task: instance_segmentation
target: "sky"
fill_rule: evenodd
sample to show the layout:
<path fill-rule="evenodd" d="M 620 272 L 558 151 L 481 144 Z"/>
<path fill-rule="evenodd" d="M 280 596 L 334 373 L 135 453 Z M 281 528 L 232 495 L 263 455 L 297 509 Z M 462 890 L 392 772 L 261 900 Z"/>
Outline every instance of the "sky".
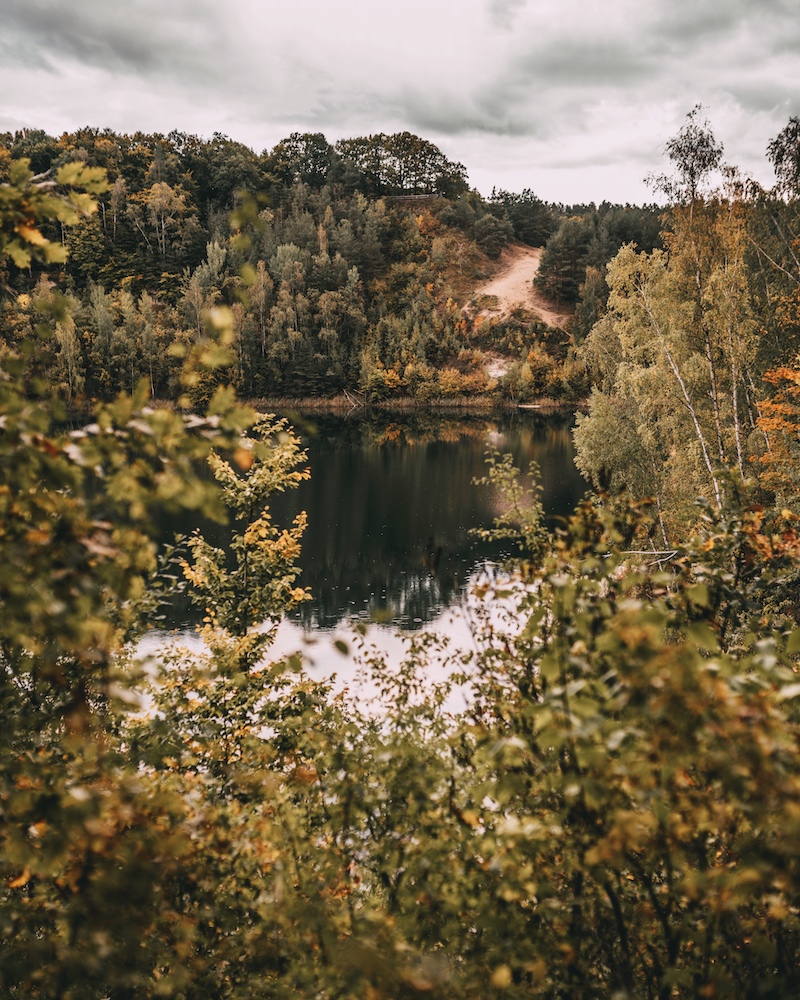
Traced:
<path fill-rule="evenodd" d="M 644 178 L 668 170 L 663 147 L 698 103 L 725 150 L 725 160 L 767 186 L 775 180 L 765 154 L 767 144 L 800 110 L 800 0 L 439 0 L 194 0 L 0 0 L 0 131 L 33 127 L 54 135 L 87 125 L 123 132 L 185 132 L 207 137 L 218 131 L 261 152 L 293 132 L 323 132 L 329 141 L 379 132 L 410 131 L 437 144 L 449 158 L 465 164 L 471 185 L 487 196 L 494 186 L 517 192 L 529 187 L 541 198 L 566 204 L 601 200 L 638 203 L 655 200 Z"/>

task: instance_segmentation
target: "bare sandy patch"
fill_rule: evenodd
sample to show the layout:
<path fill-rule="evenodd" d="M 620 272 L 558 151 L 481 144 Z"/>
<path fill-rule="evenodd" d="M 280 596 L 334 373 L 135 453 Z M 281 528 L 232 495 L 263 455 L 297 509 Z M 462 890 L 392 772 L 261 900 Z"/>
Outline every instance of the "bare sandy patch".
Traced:
<path fill-rule="evenodd" d="M 506 316 L 516 307 L 522 307 L 533 312 L 549 325 L 563 330 L 572 317 L 572 312 L 557 309 L 534 288 L 533 280 L 538 270 L 542 250 L 517 244 L 507 247 L 501 255 L 499 269 L 492 279 L 474 289 L 474 298 L 479 300 L 483 297 L 495 297 L 498 304 L 480 310 L 480 315 L 499 318 Z"/>

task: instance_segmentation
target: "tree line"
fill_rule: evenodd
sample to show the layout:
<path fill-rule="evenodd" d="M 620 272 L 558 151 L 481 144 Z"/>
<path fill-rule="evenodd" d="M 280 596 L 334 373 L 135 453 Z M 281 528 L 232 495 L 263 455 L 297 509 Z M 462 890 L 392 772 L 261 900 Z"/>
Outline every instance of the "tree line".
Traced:
<path fill-rule="evenodd" d="M 627 237 L 650 249 L 655 210 L 618 206 L 584 207 L 578 223 L 569 208 L 545 204 L 531 192 L 494 191 L 489 200 L 468 189 L 464 166 L 450 162 L 432 143 L 406 133 L 342 140 L 331 146 L 322 134 L 294 134 L 260 155 L 220 134 L 209 140 L 183 134 L 127 135 L 87 128 L 55 139 L 36 129 L 0 137 L 0 174 L 25 158 L 34 177 L 74 161 L 106 170 L 110 187 L 98 197 L 99 211 L 69 229 L 54 221 L 44 232 L 68 251 L 63 261 L 6 271 L 3 281 L 17 295 L 13 308 L 6 302 L 6 331 L 10 343 L 50 304 L 55 283 L 66 315 L 53 348 L 49 376 L 70 406 L 78 409 L 146 379 L 155 398 L 176 399 L 179 353 L 203 335 L 210 311 L 220 304 L 233 308 L 236 319 L 237 389 L 245 398 L 330 397 L 347 389 L 373 401 L 403 395 L 422 400 L 488 393 L 499 399 L 578 399 L 587 393 L 585 374 L 570 353 L 568 340 L 527 314 L 492 323 L 469 309 L 472 287 L 491 273 L 493 262 L 511 239 L 547 247 L 542 266 L 542 287 L 550 297 L 573 304 L 578 298 L 576 280 L 564 278 L 590 265 L 600 269 Z M 493 350 L 510 357 L 511 374 L 499 383 L 485 374 L 485 355 Z M 582 230 L 577 244 L 562 235 L 570 224 Z"/>
<path fill-rule="evenodd" d="M 465 397 L 515 403 L 544 399 L 589 404 L 576 435 L 580 469 L 597 486 L 654 498 L 661 512 L 658 545 L 666 545 L 692 521 L 694 495 L 723 496 L 717 468 L 735 466 L 740 477 L 757 476 L 767 504 L 791 501 L 795 487 L 791 397 L 797 346 L 797 199 L 795 119 L 772 141 L 767 153 L 777 172 L 772 191 L 737 175 L 698 108 L 666 148 L 672 173 L 652 179 L 669 206 L 547 205 L 531 191 L 494 190 L 488 200 L 467 188 L 466 171 L 426 140 L 404 133 L 328 142 L 322 134 L 294 134 L 260 155 L 218 133 L 210 141 L 174 132 L 165 137 L 86 129 L 54 139 L 35 129 L 2 137 L 0 171 L 25 168 L 42 179 L 68 161 L 107 171 L 108 189 L 98 195 L 98 211 L 69 227 L 54 218 L 43 229 L 59 254 L 28 267 L 12 253 L 4 272 L 3 339 L 8 350 L 35 331 L 41 315 L 58 311 L 54 340 L 39 352 L 39 366 L 69 410 L 79 412 L 145 382 L 151 397 L 201 406 L 215 391 L 217 374 L 204 372 L 188 390 L 181 383 L 182 357 L 213 334 L 215 310 L 228 307 L 234 320 L 233 369 L 225 374 L 244 399 L 331 397 L 344 391 L 367 404 L 404 396 L 421 403 Z M 510 239 L 544 247 L 535 285 L 550 300 L 575 311 L 568 331 L 554 330 L 523 309 L 499 321 L 485 319 L 471 293 Z M 487 372 L 487 356 L 502 356 L 506 373 L 495 379 Z"/>

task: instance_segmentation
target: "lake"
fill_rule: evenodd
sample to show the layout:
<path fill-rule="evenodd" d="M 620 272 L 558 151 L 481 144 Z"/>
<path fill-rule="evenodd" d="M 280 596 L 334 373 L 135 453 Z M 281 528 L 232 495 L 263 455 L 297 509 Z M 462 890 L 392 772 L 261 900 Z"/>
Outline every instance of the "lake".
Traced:
<path fill-rule="evenodd" d="M 470 643 L 467 603 L 470 591 L 480 573 L 510 553 L 509 544 L 487 543 L 472 536 L 471 529 L 491 526 L 499 509 L 497 496 L 488 488 L 474 485 L 473 480 L 485 473 L 487 448 L 514 455 L 515 464 L 525 471 L 532 460 L 539 466 L 543 506 L 551 523 L 571 512 L 588 487 L 575 467 L 571 431 L 574 415 L 518 410 L 496 414 L 444 414 L 425 411 L 399 414 L 355 411 L 348 416 L 287 414 L 306 447 L 312 477 L 295 490 L 271 498 L 271 510 L 277 524 L 287 524 L 300 509 L 308 513 L 308 526 L 303 541 L 300 584 L 311 589 L 312 598 L 280 626 L 274 649 L 275 657 L 301 649 L 308 664 L 324 671 L 350 669 L 333 647 L 334 636 L 351 642 L 354 622 L 368 623 L 368 641 L 391 658 L 399 657 L 405 637 L 426 628 L 450 639 L 456 646 Z M 188 630 L 189 621 L 175 623 Z"/>
<path fill-rule="evenodd" d="M 467 592 L 488 561 L 495 562 L 511 550 L 476 539 L 470 529 L 490 526 L 499 510 L 498 499 L 489 488 L 474 485 L 473 480 L 485 473 L 487 448 L 511 453 L 517 466 L 526 470 L 532 459 L 539 465 L 543 507 L 551 522 L 570 513 L 588 487 L 574 466 L 571 413 L 542 414 L 520 410 L 496 415 L 444 415 L 427 412 L 398 415 L 356 412 L 348 417 L 289 415 L 308 452 L 311 479 L 289 494 L 275 498 L 272 507 L 275 518 L 285 523 L 300 508 L 308 512 L 308 526 L 303 543 L 300 583 L 311 588 L 312 598 L 283 625 L 278 640 L 281 652 L 300 641 L 345 632 L 354 620 L 370 623 L 372 637 L 381 647 L 393 642 L 395 632 L 428 628 L 457 634 Z M 316 655 L 327 659 L 330 643 L 318 644 Z"/>

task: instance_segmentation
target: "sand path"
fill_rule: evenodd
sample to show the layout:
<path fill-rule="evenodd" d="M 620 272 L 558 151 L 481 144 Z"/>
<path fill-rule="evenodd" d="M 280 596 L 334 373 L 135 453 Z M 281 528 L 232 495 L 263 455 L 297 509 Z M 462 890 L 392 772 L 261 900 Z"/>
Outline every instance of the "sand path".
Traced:
<path fill-rule="evenodd" d="M 480 315 L 500 317 L 507 315 L 517 306 L 522 306 L 539 315 L 549 326 L 564 329 L 571 316 L 569 312 L 559 311 L 535 289 L 532 283 L 539 266 L 542 249 L 517 244 L 505 248 L 500 257 L 500 269 L 494 277 L 474 290 L 474 297 L 495 296 L 499 302 L 496 308 L 483 308 Z"/>

